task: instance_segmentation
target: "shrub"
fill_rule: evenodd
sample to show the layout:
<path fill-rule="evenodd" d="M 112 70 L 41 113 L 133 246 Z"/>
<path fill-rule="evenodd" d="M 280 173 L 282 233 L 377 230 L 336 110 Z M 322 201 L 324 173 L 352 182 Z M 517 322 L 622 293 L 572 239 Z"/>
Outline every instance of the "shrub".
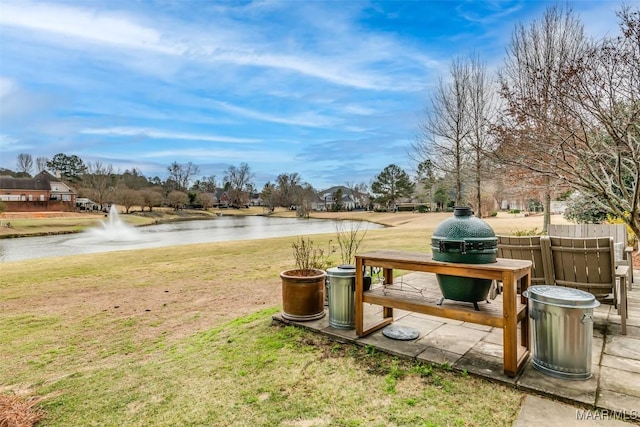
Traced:
<path fill-rule="evenodd" d="M 516 229 L 511 232 L 511 235 L 516 236 L 532 236 L 539 235 L 538 229 L 536 226 L 536 228 L 520 230 Z"/>
<path fill-rule="evenodd" d="M 603 223 L 607 217 L 607 211 L 596 204 L 591 197 L 582 195 L 577 193 L 568 200 L 566 208 L 563 215 L 565 219 L 578 223 Z"/>

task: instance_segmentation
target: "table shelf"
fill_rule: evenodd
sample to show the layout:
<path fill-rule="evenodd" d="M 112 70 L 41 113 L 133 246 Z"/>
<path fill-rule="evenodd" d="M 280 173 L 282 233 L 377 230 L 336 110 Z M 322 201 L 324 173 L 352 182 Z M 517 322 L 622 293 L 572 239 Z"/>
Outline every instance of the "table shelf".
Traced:
<path fill-rule="evenodd" d="M 434 293 L 427 295 L 409 292 L 395 291 L 385 287 L 374 289 L 364 292 L 362 276 L 356 275 L 355 303 L 356 307 L 356 335 L 365 336 L 393 322 L 393 308 L 495 327 L 503 328 L 504 364 L 504 373 L 512 377 L 517 375 L 528 358 L 530 350 L 527 306 L 524 297 L 516 295 L 518 281 L 523 291 L 530 285 L 531 261 L 498 258 L 495 263 L 485 264 L 463 264 L 434 261 L 430 254 L 385 250 L 366 253 L 356 256 L 356 271 L 361 271 L 368 266 L 383 267 L 385 285 L 393 285 L 393 270 L 397 269 L 502 281 L 503 288 L 503 304 L 481 304 L 481 310 L 475 310 L 470 303 L 445 300 L 442 305 L 438 305 L 440 296 Z M 379 305 L 383 307 L 383 319 L 365 330 L 363 315 L 363 303 Z M 520 324 L 520 337 L 521 345 L 518 344 L 517 324 Z"/>

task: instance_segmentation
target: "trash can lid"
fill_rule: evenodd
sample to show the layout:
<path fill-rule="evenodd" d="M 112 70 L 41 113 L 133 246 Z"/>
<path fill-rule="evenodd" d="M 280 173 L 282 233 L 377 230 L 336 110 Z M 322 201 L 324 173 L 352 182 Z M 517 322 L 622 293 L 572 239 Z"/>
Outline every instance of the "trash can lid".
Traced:
<path fill-rule="evenodd" d="M 588 292 L 577 289 L 559 286 L 541 285 L 536 285 L 528 288 L 522 295 L 532 300 L 552 305 L 567 307 L 584 308 L 594 308 L 599 306 L 600 302 L 596 300 L 594 295 Z"/>
<path fill-rule="evenodd" d="M 343 264 L 336 267 L 329 268 L 327 271 L 327 274 L 334 277 L 355 277 L 355 266 L 347 264 Z"/>

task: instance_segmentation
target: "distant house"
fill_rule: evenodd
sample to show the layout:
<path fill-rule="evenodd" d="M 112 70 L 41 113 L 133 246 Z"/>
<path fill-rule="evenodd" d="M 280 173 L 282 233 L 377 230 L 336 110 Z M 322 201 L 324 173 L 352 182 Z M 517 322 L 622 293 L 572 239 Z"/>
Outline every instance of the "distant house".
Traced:
<path fill-rule="evenodd" d="M 229 197 L 228 192 L 223 189 L 219 188 L 217 189 L 216 190 L 215 199 L 215 203 L 217 207 L 221 208 L 225 208 L 229 207 Z"/>
<path fill-rule="evenodd" d="M 79 210 L 84 211 L 96 211 L 100 210 L 100 206 L 99 205 L 88 198 L 76 198 L 76 206 Z"/>
<path fill-rule="evenodd" d="M 30 178 L 17 178 L 9 176 L 0 176 L 0 200 L 4 202 L 8 212 L 33 211 L 73 211 L 76 207 L 76 191 L 71 187 L 66 184 L 45 170 Z"/>
<path fill-rule="evenodd" d="M 261 198 L 261 197 L 260 193 L 251 193 L 249 197 L 249 204 L 252 206 L 261 206 L 263 205 L 263 201 Z"/>
<path fill-rule="evenodd" d="M 365 207 L 367 203 L 364 196 L 360 196 L 356 194 L 350 189 L 344 186 L 334 186 L 317 193 L 318 198 L 314 203 L 312 207 L 313 210 L 321 211 L 325 211 L 334 209 L 335 205 L 339 204 L 342 210 L 350 210 Z M 341 192 L 341 196 L 339 200 L 336 199 Z"/>

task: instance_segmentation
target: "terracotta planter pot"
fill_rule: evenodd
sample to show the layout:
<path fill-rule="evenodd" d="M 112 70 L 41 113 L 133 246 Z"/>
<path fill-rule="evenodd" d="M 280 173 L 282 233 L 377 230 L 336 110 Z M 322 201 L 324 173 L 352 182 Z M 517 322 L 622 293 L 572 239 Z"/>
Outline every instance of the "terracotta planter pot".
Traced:
<path fill-rule="evenodd" d="M 298 321 L 306 321 L 319 319 L 325 316 L 324 305 L 324 299 L 326 272 L 318 269 L 310 270 L 299 270 L 295 269 L 281 272 L 283 305 L 282 317 L 289 320 Z"/>

